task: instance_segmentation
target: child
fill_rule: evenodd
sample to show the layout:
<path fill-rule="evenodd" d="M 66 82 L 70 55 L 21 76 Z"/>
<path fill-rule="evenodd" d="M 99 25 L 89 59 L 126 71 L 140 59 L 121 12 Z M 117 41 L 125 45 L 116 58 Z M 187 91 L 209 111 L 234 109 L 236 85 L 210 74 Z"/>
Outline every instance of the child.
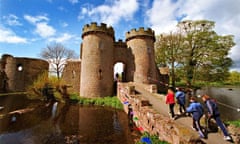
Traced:
<path fill-rule="evenodd" d="M 185 106 L 185 94 L 182 90 L 181 88 L 178 88 L 176 89 L 177 91 L 175 95 L 177 100 L 177 102 L 179 105 L 179 110 L 180 114 L 184 113 L 186 111 Z"/>
<path fill-rule="evenodd" d="M 196 101 L 196 98 L 192 96 L 191 98 L 190 96 L 190 102 L 191 102 L 189 106 L 188 108 L 187 106 L 186 112 L 190 113 L 192 114 L 193 124 L 193 128 L 197 131 L 198 131 L 199 134 L 201 138 L 206 138 L 202 130 L 202 128 L 200 124 L 200 120 L 204 113 L 204 111 L 203 107 L 200 103 Z"/>
<path fill-rule="evenodd" d="M 174 111 L 175 100 L 175 96 L 173 91 L 170 87 L 168 90 L 168 92 L 166 96 L 166 104 L 169 104 L 169 108 L 171 116 L 171 117 L 174 121 L 176 119 Z"/>

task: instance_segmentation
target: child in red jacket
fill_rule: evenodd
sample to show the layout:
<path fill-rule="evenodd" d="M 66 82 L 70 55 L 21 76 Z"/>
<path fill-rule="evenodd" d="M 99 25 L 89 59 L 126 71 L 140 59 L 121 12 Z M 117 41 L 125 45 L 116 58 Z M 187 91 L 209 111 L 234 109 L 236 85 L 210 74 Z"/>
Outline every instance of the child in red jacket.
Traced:
<path fill-rule="evenodd" d="M 175 100 L 175 96 L 174 91 L 170 88 L 169 87 L 166 97 L 166 104 L 169 104 L 169 109 L 171 116 L 172 120 L 173 119 L 177 118 L 175 116 L 174 110 Z"/>

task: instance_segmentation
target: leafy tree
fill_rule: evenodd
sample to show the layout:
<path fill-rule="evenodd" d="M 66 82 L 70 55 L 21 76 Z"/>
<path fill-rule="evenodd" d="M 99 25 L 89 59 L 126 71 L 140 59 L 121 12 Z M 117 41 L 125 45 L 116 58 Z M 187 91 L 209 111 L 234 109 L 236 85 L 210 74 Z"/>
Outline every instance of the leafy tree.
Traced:
<path fill-rule="evenodd" d="M 45 59 L 49 62 L 51 68 L 50 72 L 56 73 L 58 79 L 59 79 L 64 67 L 67 60 L 72 58 L 76 58 L 77 57 L 75 52 L 72 50 L 65 48 L 62 44 L 58 43 L 54 43 L 54 44 L 49 45 L 41 51 L 40 56 Z"/>
<path fill-rule="evenodd" d="M 157 39 L 155 47 L 156 51 L 156 59 L 157 63 L 169 65 L 171 69 L 171 73 L 172 81 L 175 81 L 176 77 L 178 80 L 180 75 L 185 79 L 188 86 L 191 87 L 195 80 L 202 81 L 224 81 L 229 75 L 229 68 L 232 64 L 232 60 L 228 56 L 229 51 L 235 44 L 233 41 L 233 36 L 231 35 L 222 36 L 217 34 L 213 29 L 215 24 L 214 22 L 206 20 L 199 20 L 195 21 L 187 20 L 178 23 L 177 28 L 177 33 L 173 34 L 157 36 Z M 179 75 L 175 75 L 175 70 L 172 69 L 177 69 Z"/>
<path fill-rule="evenodd" d="M 179 64 L 176 62 L 180 61 L 181 57 L 182 50 L 181 49 L 181 43 L 183 40 L 181 35 L 177 33 L 171 33 L 168 35 L 161 35 L 156 37 L 155 47 L 156 57 L 156 63 L 157 61 L 158 65 L 162 65 L 170 67 L 171 71 L 170 74 L 171 80 L 171 84 L 174 88 L 175 86 L 176 77 L 175 72 L 175 67 Z"/>
<path fill-rule="evenodd" d="M 235 84 L 240 84 L 240 72 L 236 71 L 232 71 L 231 73 L 230 71 L 230 74 L 228 78 L 228 82 Z"/>
<path fill-rule="evenodd" d="M 183 60 L 184 68 L 186 72 L 187 84 L 191 87 L 192 83 L 195 79 L 208 81 L 223 80 L 228 76 L 229 67 L 232 65 L 232 60 L 228 56 L 229 51 L 235 44 L 233 41 L 233 35 L 221 36 L 219 35 L 213 30 L 215 23 L 211 21 L 204 20 L 200 20 L 194 21 L 189 20 L 180 22 L 177 26 L 182 33 L 185 37 L 183 44 L 184 50 L 186 57 L 181 60 Z"/>

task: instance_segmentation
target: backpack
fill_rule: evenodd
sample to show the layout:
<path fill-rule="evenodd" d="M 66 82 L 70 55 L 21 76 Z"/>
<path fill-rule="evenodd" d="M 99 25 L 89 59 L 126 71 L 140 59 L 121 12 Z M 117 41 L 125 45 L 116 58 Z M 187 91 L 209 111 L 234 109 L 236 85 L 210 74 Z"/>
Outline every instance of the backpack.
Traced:
<path fill-rule="evenodd" d="M 201 116 L 202 115 L 204 114 L 204 110 L 202 105 L 201 105 L 199 102 L 197 106 L 197 110 Z"/>
<path fill-rule="evenodd" d="M 209 101 L 213 111 L 213 115 L 219 115 L 219 113 L 216 99 L 212 99 L 212 97 Z"/>
<path fill-rule="evenodd" d="M 218 108 L 217 109 L 217 104 L 216 99 L 210 99 L 211 104 L 214 111 L 215 112 Z"/>

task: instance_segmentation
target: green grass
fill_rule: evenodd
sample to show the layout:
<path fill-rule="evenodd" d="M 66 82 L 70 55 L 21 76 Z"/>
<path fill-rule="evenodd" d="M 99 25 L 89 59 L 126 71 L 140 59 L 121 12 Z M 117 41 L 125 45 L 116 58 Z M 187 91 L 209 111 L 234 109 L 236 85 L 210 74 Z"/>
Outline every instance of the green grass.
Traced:
<path fill-rule="evenodd" d="M 123 106 L 119 99 L 115 96 L 109 97 L 111 96 L 103 97 L 95 98 L 91 98 L 81 97 L 76 94 L 71 94 L 70 96 L 70 100 L 73 102 L 75 102 L 79 104 L 86 105 L 91 105 L 102 106 L 106 106 L 115 108 L 119 109 L 123 109 Z"/>
<path fill-rule="evenodd" d="M 240 128 L 240 120 L 235 120 L 237 121 L 228 121 L 227 123 L 235 126 L 239 128 Z"/>

